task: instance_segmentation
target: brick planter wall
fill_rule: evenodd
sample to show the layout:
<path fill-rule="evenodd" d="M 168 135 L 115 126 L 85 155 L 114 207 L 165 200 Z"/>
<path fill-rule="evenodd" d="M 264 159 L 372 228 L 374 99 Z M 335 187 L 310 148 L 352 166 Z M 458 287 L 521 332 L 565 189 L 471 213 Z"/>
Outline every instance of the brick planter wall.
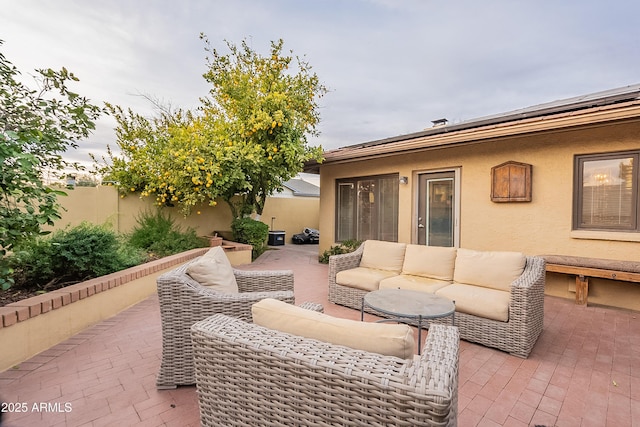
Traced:
<path fill-rule="evenodd" d="M 156 292 L 156 280 L 159 275 L 204 253 L 211 248 L 199 248 L 157 260 L 30 298 L 0 308 L 0 372 L 18 365 L 41 352 L 67 339 L 88 327 L 112 316 L 138 303 Z M 251 261 L 251 246 L 225 241 L 225 250 L 233 266 Z"/>
<path fill-rule="evenodd" d="M 210 248 L 199 248 L 136 266 L 114 273 L 72 285 L 37 296 L 0 307 L 0 328 L 5 328 L 26 320 L 60 308 L 116 287 L 121 286 L 139 279 L 184 263 L 206 252 Z"/>

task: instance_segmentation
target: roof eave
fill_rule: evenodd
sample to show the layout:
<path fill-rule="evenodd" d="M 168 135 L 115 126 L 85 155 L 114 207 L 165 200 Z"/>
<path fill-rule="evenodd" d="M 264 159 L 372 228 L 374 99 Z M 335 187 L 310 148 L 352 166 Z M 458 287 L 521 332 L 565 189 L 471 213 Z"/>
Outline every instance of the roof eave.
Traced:
<path fill-rule="evenodd" d="M 640 100 L 636 99 L 631 101 L 544 115 L 538 115 L 534 117 L 522 117 L 497 123 L 486 123 L 478 121 L 475 126 L 455 130 L 456 125 L 440 127 L 437 132 L 420 132 L 363 144 L 333 150 L 325 151 L 323 164 L 360 160 L 399 154 L 420 150 L 444 148 L 455 145 L 462 145 L 479 143 L 487 140 L 547 131 L 561 130 L 576 127 L 594 126 L 609 122 L 634 119 L 640 120 Z M 310 163 L 304 167 L 306 171 L 317 171 L 321 165 Z"/>

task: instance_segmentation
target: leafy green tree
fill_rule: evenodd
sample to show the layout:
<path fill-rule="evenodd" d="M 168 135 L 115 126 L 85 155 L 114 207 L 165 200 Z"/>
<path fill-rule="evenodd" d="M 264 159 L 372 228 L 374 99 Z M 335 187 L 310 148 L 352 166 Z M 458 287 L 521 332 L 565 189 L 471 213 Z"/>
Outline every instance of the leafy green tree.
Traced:
<path fill-rule="evenodd" d="M 158 205 L 180 205 L 186 215 L 195 206 L 204 202 L 215 206 L 217 197 L 227 202 L 234 218 L 253 213 L 261 214 L 267 197 L 302 170 L 304 162 L 311 159 L 321 160 L 322 149 L 308 145 L 307 135 L 316 135 L 319 121 L 318 99 L 327 92 L 309 64 L 301 59 L 283 54 L 283 41 L 273 42 L 268 56 L 262 56 L 254 51 L 243 41 L 240 47 L 227 42 L 230 53 L 223 55 L 211 47 L 206 37 L 202 35 L 208 54 L 208 70 L 203 76 L 212 86 L 207 96 L 203 97 L 198 112 L 162 109 L 158 117 L 148 118 L 116 106 L 109 107 L 118 124 L 116 131 L 120 156 L 110 152 L 102 171 L 108 179 L 119 183 L 121 193 L 141 192 L 142 196 L 154 196 Z"/>
<path fill-rule="evenodd" d="M 106 163 L 100 170 L 105 180 L 117 183 L 122 195 L 138 192 L 144 197 L 155 197 L 155 203 L 159 206 L 172 206 L 179 204 L 186 216 L 197 204 L 206 203 L 215 206 L 217 198 L 239 179 L 242 172 L 237 166 L 239 153 L 220 149 L 214 123 L 206 116 L 196 116 L 189 111 L 162 111 L 157 117 L 147 118 L 130 110 L 125 111 L 121 107 L 107 104 L 109 110 L 118 123 L 116 130 L 117 144 L 122 154 L 116 156 L 109 148 Z"/>
<path fill-rule="evenodd" d="M 203 110 L 219 119 L 226 146 L 244 153 L 239 166 L 245 175 L 232 191 L 224 194 L 224 198 L 231 206 L 234 217 L 249 214 L 254 210 L 261 215 L 267 197 L 282 188 L 283 183 L 300 172 L 305 161 L 312 159 L 322 160 L 322 148 L 308 146 L 307 134 L 316 136 L 319 122 L 318 99 L 327 92 L 307 61 L 283 53 L 283 39 L 271 43 L 270 55 L 266 56 L 258 55 L 244 40 L 239 47 L 227 42 L 230 54 L 223 55 L 211 47 L 207 37 L 201 34 L 207 45 L 209 71 L 204 76 L 212 85 L 208 98 L 203 99 Z"/>
<path fill-rule="evenodd" d="M 57 196 L 65 193 L 50 188 L 43 182 L 44 172 L 54 172 L 77 166 L 64 160 L 61 154 L 69 149 L 77 147 L 77 141 L 88 136 L 100 112 L 100 108 L 89 103 L 87 99 L 69 90 L 68 83 L 79 80 L 64 67 L 59 72 L 51 69 L 38 69 L 36 79 L 37 89 L 31 89 L 20 81 L 20 71 L 0 53 L 0 285 L 6 290 L 12 283 L 11 270 L 4 261 L 4 256 L 18 243 L 36 235 L 45 234 L 42 230 L 43 224 L 51 225 L 60 217 Z"/>

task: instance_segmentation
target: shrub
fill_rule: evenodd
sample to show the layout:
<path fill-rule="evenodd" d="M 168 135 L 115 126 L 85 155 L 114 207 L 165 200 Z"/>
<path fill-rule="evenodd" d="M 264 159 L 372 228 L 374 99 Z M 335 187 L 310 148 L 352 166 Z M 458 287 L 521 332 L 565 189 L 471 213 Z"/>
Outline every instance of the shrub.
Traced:
<path fill-rule="evenodd" d="M 252 254 L 252 258 L 255 259 L 266 250 L 265 245 L 268 235 L 268 224 L 246 217 L 244 218 L 237 218 L 232 221 L 231 227 L 234 241 L 241 243 L 249 244 L 253 247 Z"/>
<path fill-rule="evenodd" d="M 176 225 L 174 219 L 169 216 L 164 216 L 159 210 L 154 214 L 147 212 L 141 214 L 136 218 L 137 225 L 129 236 L 129 241 L 132 246 L 143 249 L 151 254 L 155 257 L 161 257 L 208 245 L 203 238 L 198 237 L 195 231 L 190 228 L 185 231 Z"/>
<path fill-rule="evenodd" d="M 361 244 L 362 242 L 358 240 L 344 240 L 341 244 L 332 246 L 329 250 L 325 250 L 319 257 L 319 262 L 321 263 L 328 264 L 330 256 L 348 253 L 355 251 Z"/>
<path fill-rule="evenodd" d="M 133 266 L 145 261 L 146 256 L 142 251 L 132 248 L 112 231 L 103 226 L 98 226 L 85 223 L 70 229 L 56 231 L 48 238 L 40 238 L 27 241 L 17 247 L 9 261 L 14 271 L 15 286 L 44 289 L 57 288 L 65 284 L 77 282 L 104 275 Z"/>
<path fill-rule="evenodd" d="M 149 254 L 145 251 L 141 249 L 130 244 L 129 240 L 124 236 L 117 236 L 119 244 L 117 248 L 117 255 L 124 265 L 123 269 L 133 266 L 141 264 L 150 260 Z"/>
<path fill-rule="evenodd" d="M 34 238 L 20 243 L 14 250 L 13 254 L 6 259 L 13 270 L 14 286 L 19 287 L 33 287 L 42 288 L 55 277 L 56 273 L 55 265 L 53 259 L 55 252 L 50 238 Z"/>

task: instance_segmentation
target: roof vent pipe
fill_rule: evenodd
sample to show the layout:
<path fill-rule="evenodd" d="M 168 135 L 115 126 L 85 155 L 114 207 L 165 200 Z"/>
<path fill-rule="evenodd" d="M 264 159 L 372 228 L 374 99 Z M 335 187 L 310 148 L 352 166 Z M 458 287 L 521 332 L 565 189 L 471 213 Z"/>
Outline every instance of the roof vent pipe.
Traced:
<path fill-rule="evenodd" d="M 448 119 L 444 118 L 440 118 L 442 119 L 433 120 L 432 122 L 433 126 L 432 127 L 444 126 L 445 125 L 448 123 Z"/>

